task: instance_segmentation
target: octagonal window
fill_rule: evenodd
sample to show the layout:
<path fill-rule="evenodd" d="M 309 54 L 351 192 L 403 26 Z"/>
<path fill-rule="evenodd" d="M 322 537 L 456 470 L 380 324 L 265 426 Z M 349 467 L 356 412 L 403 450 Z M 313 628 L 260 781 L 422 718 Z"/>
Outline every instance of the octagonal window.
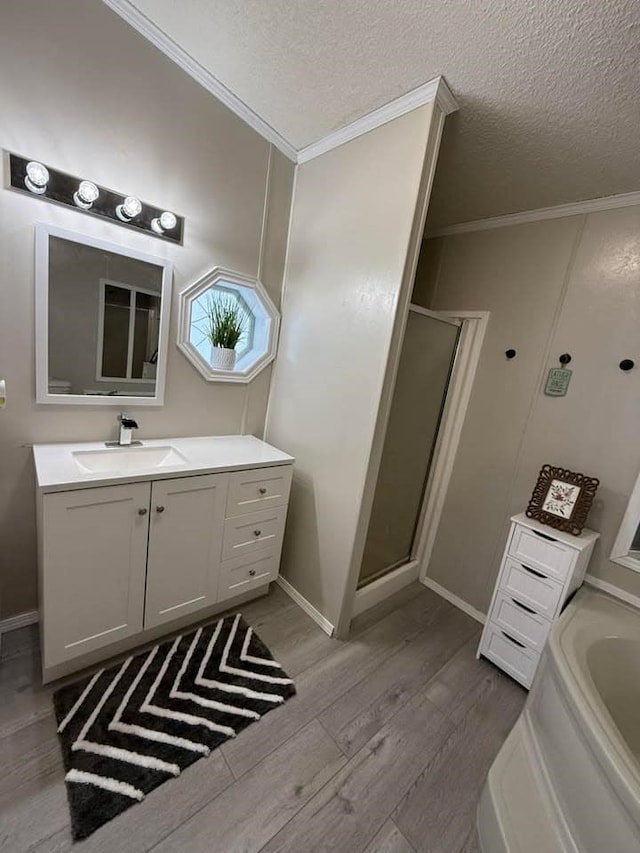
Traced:
<path fill-rule="evenodd" d="M 217 284 L 210 287 L 192 302 L 191 309 L 190 342 L 207 362 L 211 363 L 216 329 L 216 319 L 230 316 L 236 320 L 239 331 L 238 341 L 235 345 L 236 359 L 240 359 L 252 349 L 254 341 L 255 315 L 241 294 L 221 284 Z"/>
<path fill-rule="evenodd" d="M 180 293 L 180 313 L 178 347 L 206 379 L 213 381 L 247 382 L 257 375 L 275 356 L 279 318 L 278 312 L 262 285 L 256 280 L 228 270 L 216 268 Z"/>

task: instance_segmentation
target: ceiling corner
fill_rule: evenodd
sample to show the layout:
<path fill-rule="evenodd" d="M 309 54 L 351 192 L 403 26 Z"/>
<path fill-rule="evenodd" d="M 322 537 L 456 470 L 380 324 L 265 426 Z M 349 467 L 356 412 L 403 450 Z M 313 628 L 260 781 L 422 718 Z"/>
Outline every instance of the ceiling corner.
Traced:
<path fill-rule="evenodd" d="M 202 66 L 160 28 L 147 17 L 128 0 L 101 0 L 109 7 L 175 63 L 267 141 L 272 144 L 293 162 L 297 164 L 297 149 L 210 72 Z"/>
<path fill-rule="evenodd" d="M 435 100 L 438 105 L 445 115 L 458 111 L 459 107 L 458 103 L 444 77 L 440 76 L 437 80 L 438 84 L 436 92 Z"/>

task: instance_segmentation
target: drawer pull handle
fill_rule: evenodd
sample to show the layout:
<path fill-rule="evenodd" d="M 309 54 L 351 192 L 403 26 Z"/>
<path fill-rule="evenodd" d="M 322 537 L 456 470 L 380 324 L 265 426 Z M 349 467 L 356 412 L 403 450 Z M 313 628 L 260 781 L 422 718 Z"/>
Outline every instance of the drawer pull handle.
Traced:
<path fill-rule="evenodd" d="M 248 573 L 251 577 L 255 576 L 256 572 L 254 569 L 250 569 Z"/>
<path fill-rule="evenodd" d="M 261 530 L 257 529 L 253 531 L 255 536 L 258 537 L 261 535 Z"/>
<path fill-rule="evenodd" d="M 510 600 L 514 603 L 513 604 L 529 613 L 534 614 L 536 613 L 536 611 L 513 598 Z"/>
<path fill-rule="evenodd" d="M 156 512 L 158 513 L 162 513 L 165 511 L 165 507 L 163 505 L 160 505 L 156 506 Z"/>
<path fill-rule="evenodd" d="M 510 641 L 518 646 L 522 648 L 526 648 L 526 646 L 525 645 L 508 634 L 506 632 L 502 631 L 503 636 Z"/>
<path fill-rule="evenodd" d="M 263 487 L 259 487 L 258 491 L 260 495 L 265 495 L 267 492 L 267 488 Z"/>
<path fill-rule="evenodd" d="M 138 509 L 138 515 L 143 516 L 147 514 L 148 510 L 148 509 L 143 507 Z"/>
<path fill-rule="evenodd" d="M 524 569 L 535 576 L 543 579 L 547 579 L 547 576 L 542 573 L 527 566 L 521 563 L 522 568 Z"/>
<path fill-rule="evenodd" d="M 536 535 L 544 539 L 553 542 L 559 541 L 558 540 L 551 536 L 534 529 L 531 531 Z"/>

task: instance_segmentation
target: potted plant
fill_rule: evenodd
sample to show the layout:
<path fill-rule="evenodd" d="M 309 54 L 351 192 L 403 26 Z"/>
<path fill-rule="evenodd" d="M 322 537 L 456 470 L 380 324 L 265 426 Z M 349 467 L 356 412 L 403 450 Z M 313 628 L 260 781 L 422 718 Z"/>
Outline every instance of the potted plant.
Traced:
<path fill-rule="evenodd" d="M 209 295 L 206 307 L 207 316 L 206 333 L 211 345 L 211 352 L 210 363 L 215 369 L 232 371 L 235 367 L 236 355 L 236 347 L 245 330 L 247 318 L 235 299 L 231 296 Z"/>

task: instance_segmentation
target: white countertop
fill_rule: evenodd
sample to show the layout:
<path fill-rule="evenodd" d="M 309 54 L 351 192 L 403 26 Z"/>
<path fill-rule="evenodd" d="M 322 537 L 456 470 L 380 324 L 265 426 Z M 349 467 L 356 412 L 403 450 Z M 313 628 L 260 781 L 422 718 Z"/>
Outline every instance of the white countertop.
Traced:
<path fill-rule="evenodd" d="M 33 449 L 38 487 L 42 493 L 64 491 L 73 489 L 171 478 L 279 465 L 289 465 L 295 461 L 293 457 L 252 436 L 231 435 L 141 440 L 142 447 L 172 447 L 185 458 L 185 463 L 155 467 L 142 471 L 116 473 L 112 472 L 90 473 L 82 471 L 73 456 L 74 452 L 108 450 L 105 442 L 64 443 L 34 445 Z M 113 448 L 113 453 L 118 453 L 121 448 Z"/>

